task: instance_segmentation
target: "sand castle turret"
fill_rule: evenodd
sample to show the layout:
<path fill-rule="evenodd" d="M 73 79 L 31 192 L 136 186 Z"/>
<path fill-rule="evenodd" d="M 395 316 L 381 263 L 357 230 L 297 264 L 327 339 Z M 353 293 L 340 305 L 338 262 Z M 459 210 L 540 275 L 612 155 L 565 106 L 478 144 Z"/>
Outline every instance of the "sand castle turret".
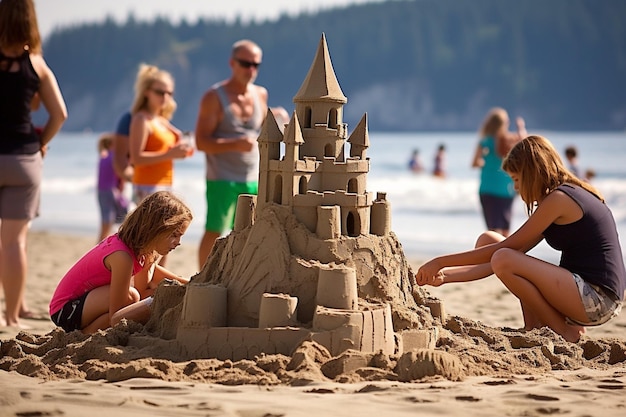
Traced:
<path fill-rule="evenodd" d="M 329 229 L 335 230 L 335 225 L 323 224 L 323 230 L 317 230 L 321 226 L 318 217 L 320 207 L 339 207 L 339 216 L 333 219 L 342 235 L 353 236 L 371 233 L 371 223 L 391 222 L 386 214 L 382 219 L 375 218 L 378 214 L 372 212 L 373 196 L 367 189 L 367 175 L 371 166 L 366 154 L 369 143 L 367 118 L 365 114 L 348 140 L 348 126 L 343 121 L 343 106 L 348 102 L 337 81 L 330 57 L 325 36 L 322 34 L 314 60 L 304 81 L 294 98 L 295 110 L 283 134 L 270 111 L 258 140 L 260 153 L 259 188 L 257 206 L 260 211 L 270 203 L 289 207 L 299 220 L 312 232 L 327 235 Z M 350 147 L 348 156 L 346 156 L 346 140 Z M 281 142 L 284 146 L 284 154 L 281 155 Z M 384 225 L 376 230 L 390 229 Z M 245 214 L 238 211 L 243 217 L 250 217 Z"/>
<path fill-rule="evenodd" d="M 282 133 L 272 113 L 268 113 L 258 139 L 260 163 L 258 196 L 246 195 L 239 196 L 234 227 L 230 235 L 218 240 L 202 271 L 186 287 L 176 338 L 188 358 L 248 359 L 260 353 L 290 353 L 305 340 L 318 342 L 335 355 L 349 349 L 367 352 L 397 353 L 408 346 L 433 347 L 436 333 L 431 330 L 415 328 L 423 325 L 410 282 L 410 272 L 400 246 L 391 230 L 391 210 L 384 191 L 374 194 L 367 190 L 369 132 L 365 113 L 349 137 L 347 124 L 343 122 L 343 107 L 347 102 L 335 75 L 324 34 L 322 35 L 313 62 L 303 83 L 294 98 L 295 110 Z"/>

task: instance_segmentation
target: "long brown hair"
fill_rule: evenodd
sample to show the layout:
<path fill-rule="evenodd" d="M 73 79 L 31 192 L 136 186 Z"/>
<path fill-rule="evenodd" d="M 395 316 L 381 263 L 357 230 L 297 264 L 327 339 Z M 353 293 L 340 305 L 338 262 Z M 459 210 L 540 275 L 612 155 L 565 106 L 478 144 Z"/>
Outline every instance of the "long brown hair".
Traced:
<path fill-rule="evenodd" d="M 23 44 L 28 46 L 28 50 L 32 53 L 41 54 L 41 39 L 33 0 L 2 0 L 0 3 L 0 47 L 5 47 Z"/>
<path fill-rule="evenodd" d="M 599 191 L 588 183 L 581 180 L 570 172 L 563 163 L 558 153 L 550 141 L 541 136 L 531 135 L 516 144 L 505 158 L 502 164 L 502 169 L 508 173 L 518 175 L 520 180 L 519 191 L 521 198 L 525 202 L 528 215 L 532 214 L 537 204 L 551 192 L 564 183 L 569 183 L 582 187 L 595 195 L 604 203 L 604 199 Z"/>
<path fill-rule="evenodd" d="M 152 249 L 157 240 L 176 231 L 187 227 L 193 218 L 191 211 L 183 201 L 169 191 L 158 191 L 148 196 L 125 218 L 118 231 L 118 236 L 137 256 L 146 255 L 150 261 L 154 261 L 157 255 Z"/>

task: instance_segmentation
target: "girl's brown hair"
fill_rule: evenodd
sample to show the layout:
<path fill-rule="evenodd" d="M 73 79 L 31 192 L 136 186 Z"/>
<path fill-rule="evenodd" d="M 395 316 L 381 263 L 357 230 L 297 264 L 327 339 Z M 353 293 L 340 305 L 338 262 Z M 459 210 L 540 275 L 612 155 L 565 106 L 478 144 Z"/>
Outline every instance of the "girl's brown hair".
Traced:
<path fill-rule="evenodd" d="M 582 187 L 595 195 L 604 202 L 602 195 L 596 188 L 574 176 L 564 165 L 558 153 L 552 144 L 546 138 L 536 135 L 531 135 L 516 144 L 505 158 L 502 164 L 502 169 L 508 173 L 518 175 L 520 180 L 519 191 L 521 198 L 525 202 L 528 215 L 532 214 L 537 204 L 551 192 L 564 183 L 569 183 Z"/>
<path fill-rule="evenodd" d="M 0 46 L 5 47 L 19 45 L 23 44 L 28 46 L 28 50 L 32 53 L 41 54 L 41 39 L 39 31 L 35 8 L 32 0 L 2 0 L 0 3 Z"/>
<path fill-rule="evenodd" d="M 193 217 L 191 211 L 184 202 L 169 191 L 158 191 L 148 196 L 125 218 L 118 231 L 118 236 L 137 256 L 146 255 L 149 261 L 154 261 L 158 255 L 153 249 L 157 240 L 179 230 L 184 230 L 189 224 Z"/>
<path fill-rule="evenodd" d="M 152 87 L 153 83 L 159 81 L 171 85 L 174 89 L 174 79 L 170 73 L 153 65 L 141 64 L 136 77 L 135 88 L 135 97 L 131 109 L 131 114 L 135 114 L 140 111 L 146 109 L 147 101 L 146 92 Z M 171 120 L 176 109 L 177 105 L 173 97 L 168 96 L 164 107 L 160 110 L 159 115 Z"/>

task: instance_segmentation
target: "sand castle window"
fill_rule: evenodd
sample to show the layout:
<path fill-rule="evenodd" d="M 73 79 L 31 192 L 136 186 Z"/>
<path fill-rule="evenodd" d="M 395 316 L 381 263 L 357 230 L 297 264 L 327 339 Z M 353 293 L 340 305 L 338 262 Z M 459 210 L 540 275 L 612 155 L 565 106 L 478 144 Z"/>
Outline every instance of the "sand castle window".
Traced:
<path fill-rule="evenodd" d="M 299 193 L 302 194 L 306 194 L 308 188 L 307 179 L 305 176 L 301 176 L 299 182 Z"/>
<path fill-rule="evenodd" d="M 354 178 L 353 178 L 348 181 L 348 185 L 347 192 L 353 193 L 357 193 L 358 191 L 358 181 Z"/>
<path fill-rule="evenodd" d="M 273 202 L 278 204 L 282 204 L 282 178 L 280 175 L 276 175 L 274 183 Z"/>
<path fill-rule="evenodd" d="M 327 157 L 335 157 L 332 144 L 327 144 L 324 149 L 324 155 Z"/>
<path fill-rule="evenodd" d="M 337 127 L 338 113 L 337 109 L 333 108 L 334 109 L 331 109 L 329 113 L 329 117 L 328 124 L 329 128 L 333 128 L 336 129 Z"/>
<path fill-rule="evenodd" d="M 306 107 L 305 109 L 304 116 L 304 122 L 303 127 L 308 128 L 312 127 L 311 126 L 312 120 L 311 122 L 312 111 L 310 107 Z"/>
<path fill-rule="evenodd" d="M 358 215 L 352 212 L 349 212 L 346 219 L 346 231 L 348 236 L 353 237 L 360 235 L 360 221 L 358 221 Z"/>

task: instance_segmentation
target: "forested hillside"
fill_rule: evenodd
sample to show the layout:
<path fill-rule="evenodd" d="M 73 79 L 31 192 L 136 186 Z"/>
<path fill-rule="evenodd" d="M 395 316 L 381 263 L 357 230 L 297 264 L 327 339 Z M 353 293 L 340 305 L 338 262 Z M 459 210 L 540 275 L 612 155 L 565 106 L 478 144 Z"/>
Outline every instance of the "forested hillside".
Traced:
<path fill-rule="evenodd" d="M 111 20 L 55 31 L 44 43 L 44 54 L 58 77 L 70 114 L 65 130 L 93 129 L 97 131 L 113 129 L 119 115 L 129 107 L 133 96 L 133 83 L 138 65 L 143 62 L 155 64 L 172 72 L 176 80 L 176 100 L 179 105 L 173 122 L 182 129 L 193 129 L 201 94 L 212 84 L 229 75 L 228 58 L 232 43 L 241 38 L 254 39 L 265 51 L 258 81 L 270 91 L 270 104 L 293 109 L 292 99 L 306 75 L 322 33 L 326 35 L 336 75 L 348 100 L 344 117 L 351 130 L 363 113 L 367 112 L 371 130 L 476 130 L 488 108 L 497 105 L 506 107 L 512 115 L 524 115 L 530 128 L 568 130 L 593 129 L 625 129 L 626 122 L 626 0 L 408 0 L 357 5 L 294 17 L 284 16 L 274 21 L 245 23 L 208 20 L 174 25 L 164 19 L 147 23 L 138 21 L 131 16 L 122 25 Z"/>

